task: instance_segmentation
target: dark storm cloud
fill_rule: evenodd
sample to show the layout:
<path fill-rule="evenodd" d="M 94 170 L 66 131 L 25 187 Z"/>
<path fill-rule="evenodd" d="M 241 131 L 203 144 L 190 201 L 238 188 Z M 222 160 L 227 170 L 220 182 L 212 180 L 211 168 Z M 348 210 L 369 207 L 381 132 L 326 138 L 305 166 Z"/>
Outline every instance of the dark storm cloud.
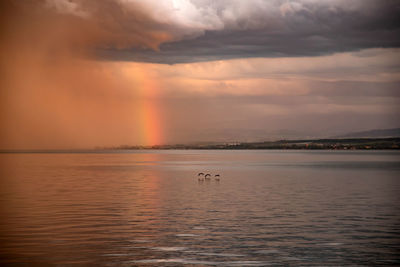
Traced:
<path fill-rule="evenodd" d="M 353 51 L 369 48 L 391 48 L 400 46 L 400 1 L 376 0 L 377 1 L 365 0 L 363 6 L 358 0 L 359 5 L 355 7 L 342 2 L 336 5 L 327 4 L 334 1 L 293 1 L 291 6 L 285 5 L 283 1 L 276 1 L 275 10 L 266 13 L 264 18 L 261 11 L 257 12 L 253 10 L 241 15 L 234 22 L 223 20 L 224 26 L 220 29 L 205 30 L 203 34 L 191 39 L 182 38 L 178 41 L 161 43 L 158 52 L 150 49 L 115 49 L 111 48 L 98 50 L 98 56 L 104 59 L 164 63 L 178 63 L 253 57 L 283 57 L 316 56 L 338 52 Z M 217 12 L 221 13 L 221 7 L 218 7 Z"/>

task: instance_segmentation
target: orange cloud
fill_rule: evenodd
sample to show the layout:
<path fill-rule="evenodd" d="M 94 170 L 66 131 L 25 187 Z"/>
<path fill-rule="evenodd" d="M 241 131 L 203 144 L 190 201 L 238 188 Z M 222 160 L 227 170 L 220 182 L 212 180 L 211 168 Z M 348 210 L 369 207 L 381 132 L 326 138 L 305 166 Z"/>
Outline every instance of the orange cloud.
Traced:
<path fill-rule="evenodd" d="M 92 12 L 83 18 L 74 14 L 61 14 L 43 2 L 29 2 L 2 1 L 1 45 L 2 56 L 0 66 L 1 87 L 0 92 L 1 100 L 1 129 L 0 147 L 5 148 L 46 148 L 91 147 L 96 145 L 139 144 L 153 145 L 161 141 L 157 115 L 151 96 L 141 94 L 142 90 L 157 91 L 155 82 L 147 81 L 143 71 L 139 69 L 129 77 L 118 74 L 119 70 L 115 65 L 88 59 L 95 47 L 108 46 L 118 47 L 133 46 L 156 48 L 159 43 L 169 39 L 169 35 L 160 30 L 147 15 L 131 6 L 129 10 L 123 10 L 113 1 L 82 1 L 82 6 Z M 130 22 L 128 30 L 117 24 L 121 19 Z M 115 16 L 120 16 L 119 20 L 114 20 Z"/>

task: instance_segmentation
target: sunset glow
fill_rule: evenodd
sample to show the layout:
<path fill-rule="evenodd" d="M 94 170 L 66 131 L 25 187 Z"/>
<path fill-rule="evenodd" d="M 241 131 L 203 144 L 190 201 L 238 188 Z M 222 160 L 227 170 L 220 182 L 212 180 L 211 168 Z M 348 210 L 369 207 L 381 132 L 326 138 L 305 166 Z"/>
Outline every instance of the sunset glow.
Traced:
<path fill-rule="evenodd" d="M 2 1 L 2 40 L 0 47 L 3 52 L 0 68 L 1 76 L 1 118 L 0 147 L 5 149 L 28 148 L 80 148 L 161 145 L 199 142 L 254 141 L 285 138 L 330 137 L 352 132 L 400 127 L 398 118 L 400 102 L 398 88 L 400 79 L 399 32 L 397 3 L 389 1 L 356 0 L 349 4 L 342 0 L 326 1 L 214 1 L 190 0 L 174 1 L 143 1 L 135 0 L 79 1 L 53 0 L 41 1 Z"/>

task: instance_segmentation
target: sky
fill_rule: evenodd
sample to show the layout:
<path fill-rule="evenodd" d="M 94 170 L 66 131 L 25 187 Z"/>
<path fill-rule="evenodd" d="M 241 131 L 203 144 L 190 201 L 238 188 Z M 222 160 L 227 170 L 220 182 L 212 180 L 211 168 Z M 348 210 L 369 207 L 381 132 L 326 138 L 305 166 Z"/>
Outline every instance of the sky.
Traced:
<path fill-rule="evenodd" d="M 5 0 L 0 2 L 0 125 L 0 149 L 77 148 L 105 147 L 127 145 L 153 145 L 202 142 L 261 141 L 289 138 L 330 137 L 354 131 L 400 127 L 400 1 L 388 0 L 190 0 Z"/>

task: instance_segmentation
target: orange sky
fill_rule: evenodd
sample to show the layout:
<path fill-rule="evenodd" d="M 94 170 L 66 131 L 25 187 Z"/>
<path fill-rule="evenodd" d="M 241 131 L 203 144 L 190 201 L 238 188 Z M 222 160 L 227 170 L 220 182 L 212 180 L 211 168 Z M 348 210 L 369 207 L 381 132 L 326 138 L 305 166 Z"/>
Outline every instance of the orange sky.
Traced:
<path fill-rule="evenodd" d="M 87 10 L 95 10 L 90 15 L 76 10 L 74 5 L 61 1 L 26 2 L 21 5 L 11 1 L 2 2 L 1 41 L 0 48 L 2 52 L 0 67 L 1 87 L 1 125 L 0 148 L 84 148 L 127 145 L 150 145 L 204 141 L 249 141 L 279 137 L 284 135 L 313 136 L 329 136 L 350 131 L 398 127 L 399 95 L 396 89 L 400 79 L 398 68 L 399 50 L 395 48 L 374 48 L 310 57 L 268 57 L 228 59 L 172 65 L 129 61 L 106 60 L 96 57 L 94 48 L 99 47 L 153 49 L 157 50 L 160 44 L 199 34 L 198 27 L 210 27 L 187 21 L 180 17 L 173 18 L 183 25 L 190 26 L 191 32 L 164 26 L 174 19 L 165 16 L 163 24 L 154 20 L 153 15 L 160 10 L 149 11 L 148 5 L 133 5 L 122 12 L 105 16 L 107 5 L 94 9 L 92 1 L 83 1 Z M 129 29 L 122 29 L 114 17 L 128 21 Z M 56 11 L 49 3 L 59 4 Z M 113 1 L 104 1 L 113 7 Z"/>

